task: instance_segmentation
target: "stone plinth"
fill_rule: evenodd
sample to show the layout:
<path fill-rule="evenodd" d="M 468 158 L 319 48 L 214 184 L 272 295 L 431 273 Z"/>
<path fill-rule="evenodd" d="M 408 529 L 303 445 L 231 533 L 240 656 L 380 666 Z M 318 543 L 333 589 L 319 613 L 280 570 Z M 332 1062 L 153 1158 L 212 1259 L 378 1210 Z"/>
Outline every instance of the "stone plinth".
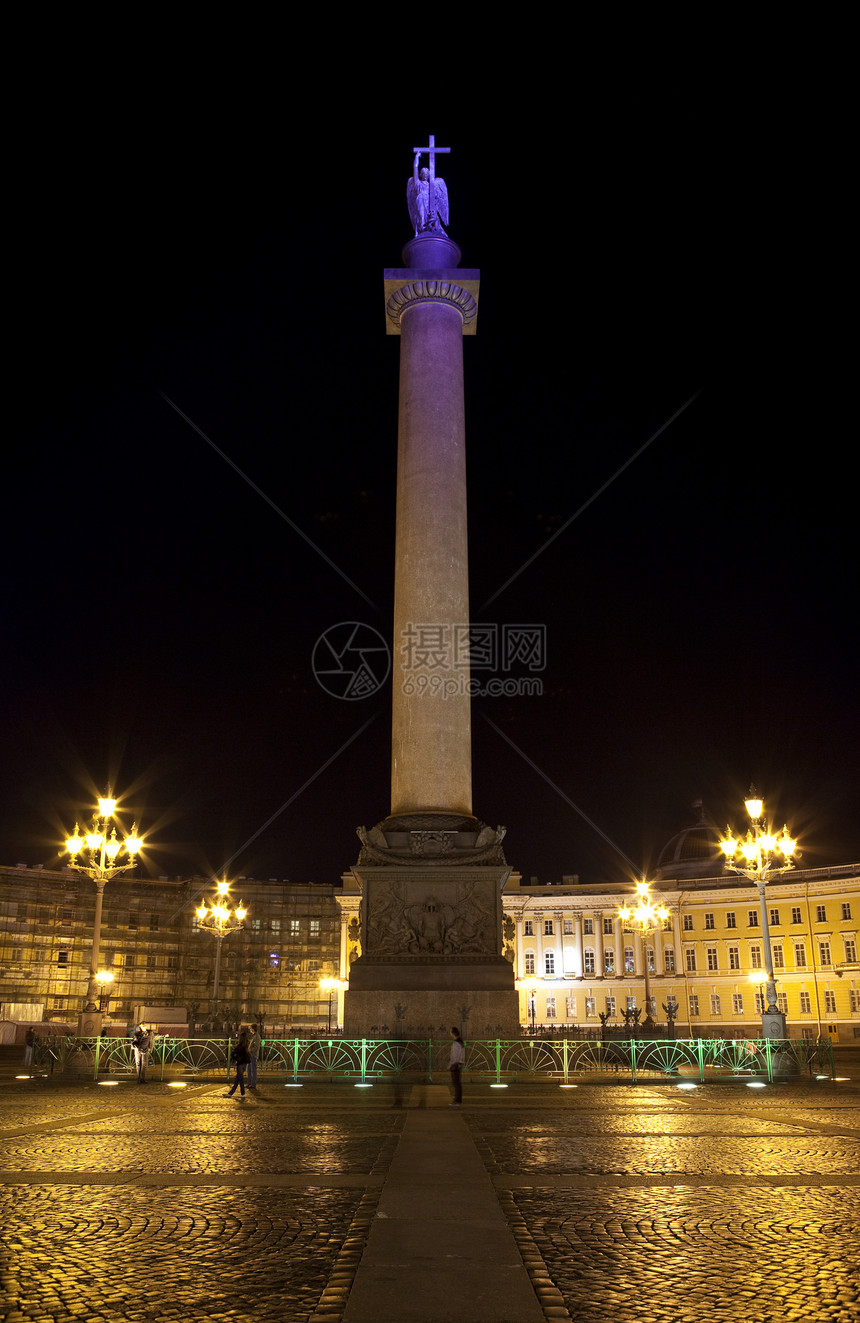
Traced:
<path fill-rule="evenodd" d="M 469 866 L 445 865 L 440 857 L 439 865 L 391 866 L 356 865 L 351 874 L 361 891 L 361 927 L 362 955 L 350 967 L 344 1007 L 344 1033 L 350 1037 L 371 1037 L 384 1031 L 402 1036 L 419 1036 L 458 1024 L 466 1035 L 483 1036 L 488 1027 L 493 1035 L 510 1036 L 518 1033 L 518 1003 L 512 966 L 500 953 L 502 889 L 511 870 L 505 865 Z"/>

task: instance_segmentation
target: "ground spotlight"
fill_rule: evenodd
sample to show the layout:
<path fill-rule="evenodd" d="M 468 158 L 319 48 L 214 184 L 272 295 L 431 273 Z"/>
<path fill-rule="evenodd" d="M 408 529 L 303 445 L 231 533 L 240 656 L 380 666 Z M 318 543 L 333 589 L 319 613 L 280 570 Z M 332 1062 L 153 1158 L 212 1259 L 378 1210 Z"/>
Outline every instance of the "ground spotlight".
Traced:
<path fill-rule="evenodd" d="M 763 1081 L 749 1081 L 746 1083 L 746 1087 L 755 1088 L 762 1088 L 767 1087 Z"/>

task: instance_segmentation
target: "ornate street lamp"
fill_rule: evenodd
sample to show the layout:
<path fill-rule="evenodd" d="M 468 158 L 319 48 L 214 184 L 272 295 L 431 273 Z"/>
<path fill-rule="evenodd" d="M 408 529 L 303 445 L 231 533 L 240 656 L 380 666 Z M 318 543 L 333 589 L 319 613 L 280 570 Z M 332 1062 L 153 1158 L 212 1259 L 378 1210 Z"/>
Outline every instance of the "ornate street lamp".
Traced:
<path fill-rule="evenodd" d="M 98 810 L 89 829 L 82 838 L 77 822 L 73 835 L 66 840 L 65 847 L 70 857 L 70 867 L 95 881 L 97 889 L 93 938 L 86 1006 L 79 1020 L 79 1034 L 90 1036 L 99 1035 L 101 1023 L 97 1002 L 100 993 L 97 978 L 104 888 L 107 882 L 136 865 L 143 842 L 137 835 L 136 823 L 123 841 L 118 840 L 115 823 L 117 803 L 108 787 L 106 796 L 98 799 Z M 120 862 L 123 856 L 127 856 L 127 862 Z"/>
<path fill-rule="evenodd" d="M 328 1033 L 331 1034 L 332 1012 L 332 999 L 336 990 L 343 986 L 343 981 L 337 978 L 327 977 L 320 980 L 320 986 L 322 990 L 328 994 Z"/>
<path fill-rule="evenodd" d="M 796 842 L 784 826 L 780 838 L 770 832 L 767 819 L 764 815 L 764 803 L 752 785 L 745 803 L 751 822 L 746 837 L 741 839 L 735 838 L 729 826 L 720 844 L 726 859 L 726 867 L 752 881 L 758 888 L 766 975 L 766 1004 L 762 1013 L 762 1037 L 782 1039 L 786 1037 L 786 1017 L 778 1008 L 765 894 L 766 886 L 771 877 L 791 870 L 794 866 L 793 858 L 800 858 Z"/>
<path fill-rule="evenodd" d="M 649 896 L 650 884 L 643 880 L 637 883 L 638 903 L 634 910 L 624 905 L 620 907 L 618 913 L 626 931 L 637 933 L 645 940 L 654 935 L 658 922 L 662 925 L 670 912 L 662 905 L 656 906 L 652 904 Z M 644 946 L 645 988 L 646 1016 L 642 1028 L 653 1030 L 652 1006 L 648 949 Z"/>
<path fill-rule="evenodd" d="M 114 980 L 114 974 L 108 970 L 99 970 L 96 974 L 96 981 L 99 987 L 99 1012 L 107 1015 L 111 993 L 111 985 Z"/>
<path fill-rule="evenodd" d="M 232 933 L 241 930 L 248 911 L 242 905 L 242 901 L 232 912 L 224 902 L 228 899 L 229 883 L 224 880 L 217 882 L 217 894 L 208 908 L 204 900 L 196 910 L 198 928 L 214 937 L 216 942 L 216 953 L 211 1012 L 213 1022 L 216 1015 L 220 977 L 221 951 L 223 940 Z"/>

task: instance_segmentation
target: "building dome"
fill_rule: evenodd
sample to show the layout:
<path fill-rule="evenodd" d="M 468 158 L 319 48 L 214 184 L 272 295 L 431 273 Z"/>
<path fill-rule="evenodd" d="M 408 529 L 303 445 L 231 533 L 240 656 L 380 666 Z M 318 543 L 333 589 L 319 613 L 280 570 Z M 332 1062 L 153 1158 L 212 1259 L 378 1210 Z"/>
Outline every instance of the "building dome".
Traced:
<path fill-rule="evenodd" d="M 707 813 L 701 800 L 695 800 L 692 806 L 698 817 L 695 824 L 684 828 L 671 838 L 660 852 L 655 875 L 656 880 L 718 876 L 723 874 L 724 855 L 719 845 L 720 833 Z"/>

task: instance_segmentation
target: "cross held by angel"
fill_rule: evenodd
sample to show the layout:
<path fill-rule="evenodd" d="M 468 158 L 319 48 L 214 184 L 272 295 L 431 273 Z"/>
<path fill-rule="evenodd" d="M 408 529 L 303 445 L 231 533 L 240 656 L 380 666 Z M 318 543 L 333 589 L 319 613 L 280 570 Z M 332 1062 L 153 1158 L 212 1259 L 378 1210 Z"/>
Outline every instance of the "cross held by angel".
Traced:
<path fill-rule="evenodd" d="M 416 238 L 421 233 L 445 233 L 444 225 L 449 225 L 449 212 L 448 193 L 445 181 L 435 175 L 435 156 L 440 153 L 450 153 L 450 148 L 436 147 L 434 135 L 430 135 L 428 147 L 414 147 L 413 174 L 407 185 L 407 203 Z M 421 156 L 428 153 L 430 166 L 419 168 Z"/>

